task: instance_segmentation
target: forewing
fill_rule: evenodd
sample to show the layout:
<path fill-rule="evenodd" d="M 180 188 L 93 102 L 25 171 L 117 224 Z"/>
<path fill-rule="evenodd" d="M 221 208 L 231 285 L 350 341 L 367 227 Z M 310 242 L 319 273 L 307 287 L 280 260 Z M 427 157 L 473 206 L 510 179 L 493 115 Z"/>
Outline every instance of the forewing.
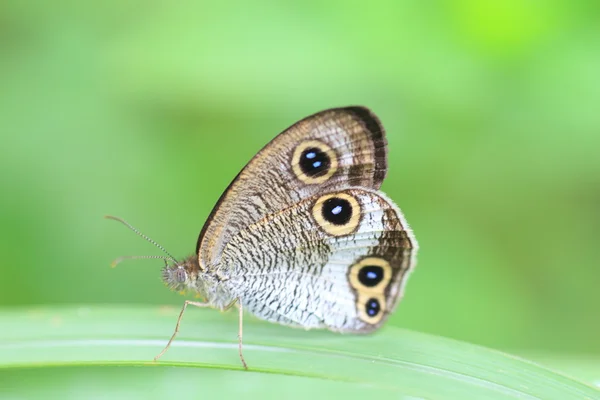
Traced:
<path fill-rule="evenodd" d="M 308 117 L 291 126 L 266 145 L 246 166 L 234 180 L 215 206 L 198 239 L 197 250 L 201 267 L 210 267 L 218 264 L 225 245 L 240 231 L 270 214 L 287 208 L 305 199 L 333 188 L 343 189 L 353 186 L 379 189 L 387 171 L 387 144 L 382 126 L 377 117 L 364 107 L 347 107 L 327 110 Z"/>

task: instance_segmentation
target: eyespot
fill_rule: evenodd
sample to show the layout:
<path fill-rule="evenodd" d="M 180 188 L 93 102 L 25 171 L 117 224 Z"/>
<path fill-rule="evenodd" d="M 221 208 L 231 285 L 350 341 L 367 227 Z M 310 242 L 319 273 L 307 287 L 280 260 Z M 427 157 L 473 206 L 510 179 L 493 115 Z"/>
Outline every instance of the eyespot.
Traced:
<path fill-rule="evenodd" d="M 346 193 L 338 193 L 323 196 L 316 201 L 312 211 L 313 216 L 318 225 L 327 233 L 334 236 L 341 236 L 349 234 L 355 231 L 359 225 L 361 217 L 361 208 L 356 198 Z"/>
<path fill-rule="evenodd" d="M 352 216 L 353 212 L 353 208 L 349 201 L 343 198 L 339 197 L 332 197 L 323 202 L 321 210 L 322 215 L 323 219 L 332 224 L 340 226 L 346 225 L 350 220 Z"/>
<path fill-rule="evenodd" d="M 329 179 L 337 171 L 338 163 L 338 157 L 331 147 L 321 141 L 315 140 L 311 140 L 301 143 L 294 151 L 291 162 L 293 171 L 297 178 L 303 182 L 309 184 L 318 184 L 323 183 Z"/>
<path fill-rule="evenodd" d="M 363 321 L 370 324 L 375 324 L 381 321 L 384 315 L 386 308 L 386 290 L 392 278 L 392 269 L 388 261 L 381 257 L 375 256 L 369 256 L 361 259 L 354 264 L 349 268 L 348 277 L 350 285 L 355 291 L 357 297 L 356 306 L 359 318 Z"/>
<path fill-rule="evenodd" d="M 311 147 L 304 150 L 301 154 L 299 164 L 302 171 L 308 176 L 312 178 L 325 175 L 329 171 L 331 164 L 331 159 L 327 153 L 316 147 Z"/>
<path fill-rule="evenodd" d="M 381 295 L 364 296 L 360 296 L 357 305 L 358 315 L 361 320 L 365 322 L 373 325 L 379 323 L 383 318 L 385 314 L 385 299 L 382 293 Z"/>
<path fill-rule="evenodd" d="M 388 285 L 392 275 L 392 270 L 390 264 L 384 258 L 372 256 L 373 257 L 367 257 L 362 259 L 350 267 L 349 272 L 349 280 L 352 287 L 358 291 L 364 293 L 383 293 L 386 286 Z"/>
<path fill-rule="evenodd" d="M 365 306 L 365 310 L 366 314 L 370 317 L 376 317 L 379 313 L 381 311 L 381 307 L 379 301 L 375 298 L 371 298 L 366 302 Z"/>
<path fill-rule="evenodd" d="M 367 287 L 373 287 L 378 285 L 383 279 L 384 275 L 384 271 L 382 267 L 373 265 L 369 265 L 361 268 L 358 274 L 358 279 L 360 283 Z"/>

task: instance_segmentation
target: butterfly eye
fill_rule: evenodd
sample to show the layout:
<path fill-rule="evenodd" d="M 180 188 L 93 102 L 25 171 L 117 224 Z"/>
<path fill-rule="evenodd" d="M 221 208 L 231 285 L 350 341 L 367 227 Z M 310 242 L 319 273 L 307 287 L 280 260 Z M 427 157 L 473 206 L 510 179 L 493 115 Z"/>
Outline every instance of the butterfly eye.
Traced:
<path fill-rule="evenodd" d="M 292 165 L 293 171 L 297 178 L 303 182 L 309 184 L 318 184 L 326 182 L 337 171 L 338 161 L 337 155 L 329 145 L 317 140 L 310 140 L 300 144 L 294 151 L 292 159 Z"/>
<path fill-rule="evenodd" d="M 334 236 L 343 236 L 354 232 L 358 228 L 361 217 L 361 208 L 356 198 L 346 193 L 337 193 L 323 196 L 317 200 L 313 208 L 313 217 L 320 227 L 327 233 Z"/>
<path fill-rule="evenodd" d="M 187 277 L 187 275 L 186 271 L 182 268 L 178 268 L 176 271 L 175 276 L 175 278 L 178 283 L 182 283 L 186 281 Z"/>

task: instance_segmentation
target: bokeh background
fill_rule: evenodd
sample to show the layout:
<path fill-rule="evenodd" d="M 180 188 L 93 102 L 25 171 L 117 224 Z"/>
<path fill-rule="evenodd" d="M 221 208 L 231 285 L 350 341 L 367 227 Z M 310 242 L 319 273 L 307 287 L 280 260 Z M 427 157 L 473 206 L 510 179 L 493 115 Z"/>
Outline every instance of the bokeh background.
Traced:
<path fill-rule="evenodd" d="M 325 108 L 356 104 L 370 106 L 381 118 L 389 134 L 390 170 L 383 188 L 403 209 L 421 244 L 419 262 L 391 324 L 510 351 L 600 356 L 600 8 L 596 1 L 352 1 L 242 2 L 127 1 L 53 2 L 6 1 L 0 2 L 0 205 L 0 306 L 81 303 L 181 304 L 182 297 L 165 289 L 160 280 L 161 261 L 131 261 L 111 270 L 108 265 L 116 256 L 160 254 L 158 250 L 102 215 L 113 214 L 124 217 L 176 255 L 185 256 L 194 252 L 198 232 L 222 191 L 256 151 L 286 127 L 302 117 Z"/>

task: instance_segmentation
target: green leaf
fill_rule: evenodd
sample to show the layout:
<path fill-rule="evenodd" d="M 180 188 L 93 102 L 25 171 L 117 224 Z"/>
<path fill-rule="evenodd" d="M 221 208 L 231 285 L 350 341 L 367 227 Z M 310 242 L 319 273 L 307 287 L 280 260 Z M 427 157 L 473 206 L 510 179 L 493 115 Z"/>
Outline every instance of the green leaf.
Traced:
<path fill-rule="evenodd" d="M 495 351 L 447 339 L 389 327 L 371 336 L 340 335 L 328 332 L 296 330 L 247 318 L 244 324 L 244 354 L 251 370 L 243 371 L 237 352 L 237 314 L 195 309 L 190 309 L 184 317 L 180 333 L 171 348 L 157 364 L 152 361 L 172 334 L 179 309 L 162 307 L 114 307 L 83 307 L 7 309 L 0 312 L 0 383 L 0 398 L 15 397 L 76 399 L 103 398 L 110 396 L 132 399 L 139 398 L 230 398 L 237 396 L 265 398 L 292 398 L 344 396 L 348 398 L 465 399 L 600 399 L 600 392 L 592 387 L 541 367 L 533 363 Z"/>

